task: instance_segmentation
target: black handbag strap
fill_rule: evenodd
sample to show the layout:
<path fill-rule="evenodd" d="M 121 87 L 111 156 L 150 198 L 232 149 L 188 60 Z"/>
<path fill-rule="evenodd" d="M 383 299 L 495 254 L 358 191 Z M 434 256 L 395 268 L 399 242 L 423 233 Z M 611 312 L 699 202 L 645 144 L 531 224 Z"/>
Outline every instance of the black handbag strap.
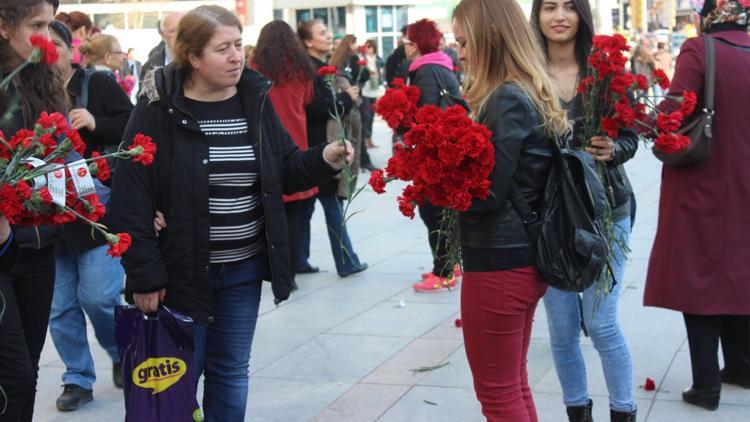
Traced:
<path fill-rule="evenodd" d="M 708 35 L 704 35 L 705 64 L 704 101 L 705 109 L 712 113 L 714 109 L 715 79 L 715 70 L 716 65 L 715 60 L 715 48 L 714 39 Z"/>
<path fill-rule="evenodd" d="M 431 71 L 434 76 L 437 83 L 441 100 L 444 99 L 449 102 L 448 106 L 456 105 L 456 104 L 460 105 L 469 111 L 469 107 L 465 100 L 450 93 L 443 83 L 443 81 L 439 74 L 433 66 L 427 66 Z"/>

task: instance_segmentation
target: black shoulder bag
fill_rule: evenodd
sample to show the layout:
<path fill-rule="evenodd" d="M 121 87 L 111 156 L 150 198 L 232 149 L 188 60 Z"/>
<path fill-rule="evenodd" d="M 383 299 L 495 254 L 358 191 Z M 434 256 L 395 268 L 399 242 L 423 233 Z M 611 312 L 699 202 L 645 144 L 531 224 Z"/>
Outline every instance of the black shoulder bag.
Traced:
<path fill-rule="evenodd" d="M 704 107 L 701 113 L 696 114 L 675 133 L 687 136 L 691 139 L 691 143 L 685 150 L 675 153 L 666 153 L 653 148 L 654 155 L 667 166 L 680 167 L 701 163 L 709 157 L 711 149 L 712 131 L 714 112 L 715 70 L 715 50 L 714 39 L 708 35 L 703 35 L 705 55 Z"/>

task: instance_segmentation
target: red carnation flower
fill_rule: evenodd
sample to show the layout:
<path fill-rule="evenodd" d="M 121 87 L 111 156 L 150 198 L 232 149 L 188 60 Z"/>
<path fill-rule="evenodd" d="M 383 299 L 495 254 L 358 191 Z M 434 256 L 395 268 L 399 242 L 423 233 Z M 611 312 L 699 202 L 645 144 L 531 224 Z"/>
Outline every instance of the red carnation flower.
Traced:
<path fill-rule="evenodd" d="M 692 115 L 696 105 L 697 101 L 697 96 L 694 92 L 686 91 L 684 93 L 683 91 L 681 106 L 680 110 L 684 116 L 688 116 Z"/>
<path fill-rule="evenodd" d="M 110 247 L 106 253 L 113 257 L 119 257 L 123 255 L 127 250 L 130 246 L 132 242 L 132 237 L 127 233 L 119 233 L 115 235 L 108 235 L 106 240 L 110 243 Z"/>
<path fill-rule="evenodd" d="M 30 38 L 30 42 L 34 50 L 29 59 L 33 63 L 41 62 L 48 65 L 54 65 L 58 59 L 58 54 L 55 45 L 50 39 L 40 35 L 32 35 Z"/>
<path fill-rule="evenodd" d="M 652 73 L 652 77 L 657 84 L 664 90 L 668 89 L 670 84 L 670 80 L 666 74 L 662 69 L 655 69 Z"/>
<path fill-rule="evenodd" d="M 90 165 L 90 171 L 102 182 L 106 181 L 110 178 L 111 174 L 109 164 L 106 159 L 99 159 L 94 161 Z M 95 151 L 91 154 L 91 158 L 97 158 L 101 156 L 99 152 Z"/>
<path fill-rule="evenodd" d="M 673 132 L 679 129 L 682 123 L 683 118 L 683 114 L 679 111 L 675 111 L 667 115 L 667 114 L 660 113 L 657 117 L 657 127 L 660 131 L 665 132 Z"/>
<path fill-rule="evenodd" d="M 47 204 L 51 204 L 53 203 L 53 199 L 51 194 L 47 187 L 44 187 L 38 191 L 39 196 L 43 203 Z"/>
<path fill-rule="evenodd" d="M 603 117 L 601 121 L 601 125 L 602 129 L 609 137 L 614 139 L 618 136 L 618 132 L 621 127 L 617 120 L 611 118 Z"/>
<path fill-rule="evenodd" d="M 153 143 L 151 137 L 138 132 L 135 136 L 133 144 L 127 148 L 134 161 L 139 162 L 145 165 L 149 165 L 153 163 L 155 153 L 157 149 L 156 144 Z"/>
<path fill-rule="evenodd" d="M 412 219 L 415 217 L 415 206 L 412 200 L 404 196 L 399 196 L 397 199 L 399 205 L 399 209 L 403 215 Z"/>
<path fill-rule="evenodd" d="M 45 111 L 42 111 L 37 122 L 38 125 L 45 129 L 55 128 L 54 136 L 57 136 L 70 128 L 67 120 L 63 114 L 56 112 L 50 114 Z"/>
<path fill-rule="evenodd" d="M 375 192 L 379 194 L 385 193 L 386 183 L 384 174 L 382 170 L 376 170 L 371 172 L 369 183 Z"/>
<path fill-rule="evenodd" d="M 656 387 L 655 384 L 654 380 L 650 378 L 646 378 L 646 379 L 645 383 L 643 387 L 645 391 L 654 391 Z"/>
<path fill-rule="evenodd" d="M 679 135 L 674 133 L 662 133 L 654 140 L 654 148 L 668 154 L 672 154 L 680 152 L 689 146 L 691 142 L 690 138 L 683 135 Z"/>
<path fill-rule="evenodd" d="M 328 75 L 335 75 L 337 72 L 337 67 L 335 66 L 323 66 L 318 69 L 318 75 L 324 77 Z"/>
<path fill-rule="evenodd" d="M 358 61 L 358 64 L 361 66 L 366 66 L 367 64 L 367 60 L 363 58 Z"/>
<path fill-rule="evenodd" d="M 636 76 L 636 82 L 638 89 L 644 91 L 648 90 L 648 80 L 645 75 L 640 74 Z"/>
<path fill-rule="evenodd" d="M 80 136 L 77 130 L 73 129 L 65 131 L 65 136 L 71 141 L 73 150 L 75 150 L 79 155 L 83 155 L 86 149 L 86 145 Z"/>

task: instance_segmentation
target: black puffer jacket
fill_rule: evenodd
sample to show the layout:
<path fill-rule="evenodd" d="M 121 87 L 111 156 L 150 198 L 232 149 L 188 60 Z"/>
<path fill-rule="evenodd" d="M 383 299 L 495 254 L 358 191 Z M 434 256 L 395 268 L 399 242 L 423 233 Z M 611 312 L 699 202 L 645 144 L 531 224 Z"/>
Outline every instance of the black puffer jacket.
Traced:
<path fill-rule="evenodd" d="M 147 293 L 166 288 L 166 304 L 194 318 L 198 323 L 212 320 L 213 298 L 210 286 L 209 245 L 210 218 L 208 200 L 208 144 L 196 121 L 186 110 L 182 74 L 170 65 L 156 70 L 144 83 L 144 90 L 125 131 L 125 139 L 129 141 L 139 132 L 153 137 L 158 149 L 153 165 L 146 167 L 128 160 L 121 162 L 115 177 L 110 207 L 110 224 L 119 232 L 129 232 L 133 237 L 133 244 L 121 260 L 127 274 L 126 293 Z M 250 141 L 258 143 L 267 246 L 273 293 L 277 303 L 289 297 L 293 275 L 290 265 L 288 235 L 282 195 L 306 190 L 338 174 L 322 158 L 323 145 L 300 151 L 281 125 L 268 97 L 272 82 L 253 70 L 245 69 L 237 86 L 248 121 Z M 157 238 L 154 233 L 153 220 L 156 209 L 165 212 L 168 226 Z"/>
<path fill-rule="evenodd" d="M 459 98 L 461 97 L 460 88 L 458 81 L 452 71 L 443 66 L 436 64 L 426 64 L 408 73 L 409 85 L 413 85 L 419 88 L 421 93 L 418 106 L 431 105 L 437 105 L 444 108 L 449 105 L 444 99 L 441 103 L 441 87 L 445 89 L 450 95 Z"/>
<path fill-rule="evenodd" d="M 491 194 L 486 200 L 475 200 L 468 212 L 460 214 L 460 230 L 462 246 L 471 248 L 512 250 L 531 250 L 531 243 L 523 223 L 509 198 L 512 182 L 516 183 L 524 197 L 534 209 L 538 209 L 552 164 L 552 141 L 545 132 L 541 117 L 530 99 L 520 87 L 512 83 L 505 83 L 494 91 L 478 121 L 486 126 L 492 133 L 492 141 L 495 151 L 495 166 L 491 176 Z M 525 265 L 533 265 L 533 254 L 530 260 Z"/>

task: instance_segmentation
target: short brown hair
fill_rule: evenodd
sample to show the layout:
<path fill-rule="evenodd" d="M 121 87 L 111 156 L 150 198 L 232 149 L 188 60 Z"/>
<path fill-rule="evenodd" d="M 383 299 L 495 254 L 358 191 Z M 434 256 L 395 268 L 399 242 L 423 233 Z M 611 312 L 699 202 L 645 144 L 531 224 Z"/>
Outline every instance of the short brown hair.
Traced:
<path fill-rule="evenodd" d="M 204 49 L 215 33 L 217 28 L 221 26 L 237 27 L 242 33 L 242 26 L 239 20 L 233 13 L 222 7 L 215 5 L 210 5 L 206 6 L 200 6 L 187 13 L 180 21 L 175 41 L 174 54 L 175 54 L 174 61 L 178 69 L 185 70 L 189 70 L 191 66 L 189 60 L 190 54 L 200 57 Z"/>
<path fill-rule="evenodd" d="M 85 65 L 92 66 L 103 60 L 107 53 L 114 53 L 115 45 L 120 43 L 114 36 L 107 34 L 100 33 L 86 39 L 83 43 L 78 46 L 78 52 L 85 57 Z"/>

